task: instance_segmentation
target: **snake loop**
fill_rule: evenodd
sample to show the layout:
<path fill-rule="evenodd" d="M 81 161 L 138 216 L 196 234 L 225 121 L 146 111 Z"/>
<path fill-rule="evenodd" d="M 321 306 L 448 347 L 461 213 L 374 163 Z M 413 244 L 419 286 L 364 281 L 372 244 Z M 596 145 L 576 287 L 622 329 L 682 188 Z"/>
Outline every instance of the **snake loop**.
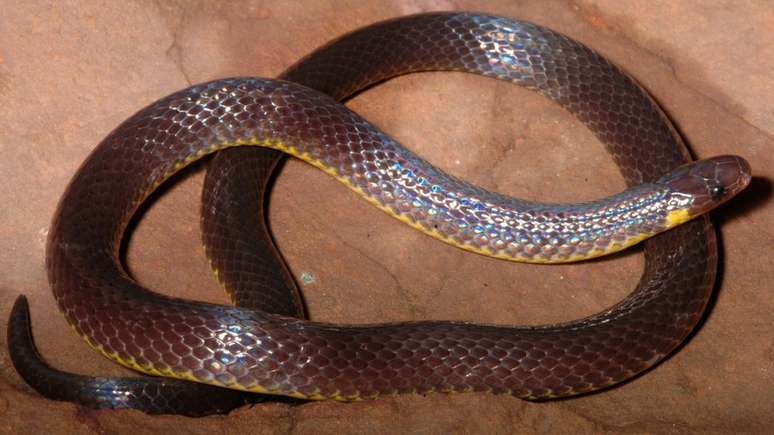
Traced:
<path fill-rule="evenodd" d="M 255 78 L 224 79 L 194 86 L 156 101 L 127 120 L 106 137 L 77 172 L 60 203 L 46 248 L 49 277 L 58 305 L 72 327 L 102 354 L 131 368 L 147 373 L 248 391 L 311 399 L 353 400 L 407 392 L 492 391 L 536 400 L 590 392 L 624 381 L 657 363 L 678 346 L 699 320 L 711 292 L 716 270 L 716 247 L 713 228 L 704 213 L 736 194 L 750 182 L 749 167 L 740 157 L 724 156 L 688 164 L 689 154 L 664 114 L 640 86 L 594 51 L 558 33 L 530 23 L 471 13 L 439 13 L 413 16 L 378 23 L 342 37 L 313 52 L 275 80 Z M 435 321 L 361 326 L 334 325 L 287 317 L 301 312 L 299 299 L 284 292 L 294 287 L 262 225 L 254 229 L 233 211 L 210 202 L 215 197 L 252 195 L 259 204 L 278 154 L 272 149 L 288 153 L 326 171 L 388 213 L 438 239 L 480 254 L 526 262 L 566 262 L 607 254 L 663 232 L 645 243 L 646 270 L 637 288 L 623 301 L 599 314 L 563 324 L 529 327 L 511 327 Z M 541 93 L 571 112 L 605 143 L 631 189 L 608 198 L 581 204 L 540 204 L 511 198 L 472 186 L 434 168 L 336 101 L 396 75 L 429 70 L 466 71 L 506 80 Z M 150 192 L 176 171 L 207 153 L 247 144 L 267 148 L 236 157 L 228 151 L 216 159 L 208 179 L 203 219 L 205 243 L 215 269 L 226 288 L 260 288 L 267 300 L 247 303 L 257 309 L 208 304 L 161 296 L 142 287 L 123 272 L 117 253 L 127 221 Z M 223 177 L 241 179 L 258 176 L 257 186 L 222 182 Z M 264 245 L 265 251 L 245 250 L 246 240 Z M 233 299 L 244 300 L 240 289 Z"/>

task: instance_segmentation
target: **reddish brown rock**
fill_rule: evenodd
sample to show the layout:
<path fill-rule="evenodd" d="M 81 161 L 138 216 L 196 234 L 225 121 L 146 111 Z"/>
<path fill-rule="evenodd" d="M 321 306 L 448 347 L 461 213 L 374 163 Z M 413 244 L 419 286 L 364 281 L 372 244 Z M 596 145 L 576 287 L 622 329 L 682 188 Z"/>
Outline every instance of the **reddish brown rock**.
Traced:
<path fill-rule="evenodd" d="M 191 433 L 450 432 L 523 433 L 588 432 L 762 432 L 774 422 L 774 349 L 771 245 L 774 241 L 770 180 L 774 178 L 773 135 L 774 8 L 766 2 L 678 2 L 654 7 L 651 2 L 581 1 L 572 2 L 448 1 L 341 2 L 285 1 L 116 3 L 0 2 L 0 172 L 4 186 L 0 194 L 0 319 L 5 319 L 17 293 L 30 296 L 36 338 L 45 357 L 59 368 L 82 373 L 116 375 L 127 372 L 96 354 L 74 335 L 57 312 L 45 279 L 44 241 L 56 203 L 73 173 L 98 141 L 131 113 L 161 96 L 195 82 L 235 75 L 275 76 L 302 55 L 336 35 L 380 19 L 428 10 L 469 9 L 535 21 L 585 42 L 627 70 L 653 93 L 683 132 L 696 156 L 737 153 L 749 160 L 756 176 L 750 189 L 715 215 L 722 235 L 722 268 L 715 299 L 701 329 L 677 354 L 642 377 L 607 392 L 559 402 L 529 403 L 510 397 L 481 394 L 409 396 L 350 404 L 312 403 L 296 407 L 273 403 L 210 418 L 150 417 L 138 412 L 95 412 L 39 398 L 15 375 L 0 337 L 0 433 L 151 433 L 171 429 Z M 319 171 L 292 160 L 282 170 L 272 196 L 270 215 L 274 233 L 297 278 L 304 274 L 303 292 L 315 320 L 356 323 L 428 319 L 449 319 L 530 324 L 567 320 L 594 313 L 622 298 L 637 282 L 643 261 L 637 252 L 577 265 L 543 267 L 494 261 L 449 247 L 400 224 Z M 559 201 L 590 199 L 620 190 L 625 185 L 599 142 L 577 121 L 550 102 L 507 84 L 460 74 L 436 73 L 402 77 L 360 95 L 348 105 L 427 159 L 454 174 L 491 189 L 528 198 Z M 227 301 L 209 272 L 197 237 L 201 167 L 179 176 L 141 218 L 128 246 L 128 267 L 142 283 L 165 293 L 214 302 Z"/>

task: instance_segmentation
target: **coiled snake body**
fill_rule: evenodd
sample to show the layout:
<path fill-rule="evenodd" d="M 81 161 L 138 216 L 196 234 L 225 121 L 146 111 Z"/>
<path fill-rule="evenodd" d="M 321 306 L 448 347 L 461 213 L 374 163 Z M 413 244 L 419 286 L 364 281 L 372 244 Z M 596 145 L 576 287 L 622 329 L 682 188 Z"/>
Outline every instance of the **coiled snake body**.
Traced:
<path fill-rule="evenodd" d="M 125 121 L 99 145 L 76 174 L 62 200 L 50 232 L 47 255 L 50 282 L 59 307 L 75 330 L 105 356 L 142 372 L 244 390 L 311 399 L 351 400 L 407 392 L 492 391 L 535 400 L 590 392 L 628 379 L 661 360 L 681 343 L 700 318 L 714 282 L 717 250 L 712 225 L 703 213 L 737 193 L 749 182 L 749 168 L 742 158 L 726 156 L 682 166 L 689 160 L 687 150 L 657 106 L 637 84 L 598 54 L 571 39 L 531 23 L 469 13 L 440 13 L 411 16 L 379 23 L 347 35 L 318 50 L 286 71 L 279 81 L 254 78 L 225 79 L 194 86 L 157 101 Z M 645 242 L 645 271 L 637 288 L 625 300 L 597 315 L 564 324 L 533 327 L 507 327 L 436 321 L 359 326 L 325 324 L 289 317 L 302 313 L 293 286 L 262 225 L 248 233 L 241 217 L 233 217 L 221 195 L 252 195 L 259 205 L 266 182 L 280 153 L 265 148 L 284 151 L 321 168 L 389 213 L 439 239 L 474 252 L 520 261 L 549 262 L 574 261 L 616 251 L 679 224 L 683 224 Z M 531 203 L 488 192 L 453 178 L 432 167 L 336 101 L 395 75 L 428 70 L 468 71 L 510 81 L 540 92 L 574 114 L 606 144 L 631 189 L 612 197 L 585 204 L 555 205 Z M 161 296 L 141 287 L 122 270 L 118 255 L 123 232 L 134 211 L 153 189 L 186 164 L 212 151 L 239 145 L 261 145 L 248 156 L 225 156 L 214 161 L 216 171 L 233 181 L 249 176 L 261 178 L 248 186 L 208 174 L 204 213 L 205 244 L 220 278 L 250 308 L 214 305 Z M 242 294 L 240 287 L 258 287 L 264 300 L 257 302 Z M 263 247 L 262 251 L 241 252 L 244 240 Z"/>

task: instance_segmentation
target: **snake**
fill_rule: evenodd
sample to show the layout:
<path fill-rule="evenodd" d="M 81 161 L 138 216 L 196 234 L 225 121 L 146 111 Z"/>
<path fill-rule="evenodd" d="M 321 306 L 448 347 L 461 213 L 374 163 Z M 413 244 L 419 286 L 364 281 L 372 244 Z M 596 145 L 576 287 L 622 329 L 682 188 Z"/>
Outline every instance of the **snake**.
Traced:
<path fill-rule="evenodd" d="M 694 162 L 678 133 L 653 98 L 628 74 L 585 45 L 554 31 L 529 22 L 470 12 L 445 12 L 407 16 L 376 23 L 337 38 L 303 58 L 276 79 L 237 77 L 195 85 L 155 101 L 115 128 L 84 161 L 62 196 L 49 232 L 46 253 L 47 274 L 58 307 L 77 334 L 101 354 L 125 366 L 158 378 L 121 380 L 66 374 L 44 364 L 32 346 L 26 299 L 18 298 L 9 323 L 8 341 L 14 365 L 25 380 L 45 396 L 109 407 L 142 406 L 149 412 L 183 412 L 197 400 L 205 408 L 220 410 L 243 403 L 242 391 L 311 400 L 360 400 L 409 393 L 489 391 L 535 400 L 572 396 L 604 389 L 637 376 L 671 354 L 697 325 L 712 292 L 717 265 L 717 243 L 707 212 L 737 194 L 751 182 L 751 167 L 741 156 L 725 155 Z M 645 269 L 637 287 L 619 303 L 587 318 L 550 325 L 511 326 L 445 321 L 420 321 L 363 325 L 341 325 L 307 320 L 291 275 L 268 233 L 262 204 L 275 165 L 287 153 L 324 171 L 388 214 L 447 244 L 490 257 L 529 263 L 562 263 L 600 257 L 643 241 Z M 602 199 L 574 204 L 549 204 L 518 199 L 473 186 L 434 167 L 339 102 L 354 94 L 399 75 L 427 71 L 462 71 L 508 81 L 541 94 L 571 113 L 603 142 L 627 183 L 627 190 Z M 122 267 L 119 252 L 125 229 L 138 207 L 165 180 L 194 161 L 219 150 L 207 174 L 202 211 L 203 240 L 214 271 L 237 306 L 204 303 L 157 294 L 136 282 Z M 204 391 L 220 391 L 233 404 L 202 404 Z M 129 403 L 137 397 L 147 399 L 144 405 Z"/>

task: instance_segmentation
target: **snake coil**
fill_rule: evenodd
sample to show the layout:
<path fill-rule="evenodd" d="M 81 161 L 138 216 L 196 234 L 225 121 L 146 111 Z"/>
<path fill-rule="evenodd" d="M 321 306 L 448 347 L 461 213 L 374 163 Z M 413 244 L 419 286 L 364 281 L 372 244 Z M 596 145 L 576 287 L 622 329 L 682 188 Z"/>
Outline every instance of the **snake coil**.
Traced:
<path fill-rule="evenodd" d="M 308 399 L 352 400 L 409 392 L 491 391 L 534 400 L 591 392 L 626 380 L 659 362 L 682 342 L 701 317 L 714 283 L 717 256 L 714 231 L 704 212 L 733 196 L 750 182 L 749 167 L 740 157 L 724 156 L 687 165 L 689 154 L 663 113 L 639 85 L 595 52 L 563 35 L 527 22 L 471 13 L 434 13 L 389 20 L 350 33 L 313 52 L 275 80 L 252 78 L 225 79 L 194 86 L 153 102 L 112 131 L 81 166 L 61 200 L 47 243 L 47 268 L 55 299 L 70 324 L 96 350 L 119 363 L 146 373 L 236 389 Z M 289 153 L 325 170 L 383 210 L 443 241 L 482 254 L 528 262 L 574 261 L 612 252 L 679 225 L 645 242 L 645 271 L 636 289 L 621 302 L 597 315 L 563 324 L 529 327 L 511 327 L 435 321 L 361 326 L 333 325 L 294 318 L 303 314 L 295 287 L 264 226 L 262 204 L 268 178 L 280 154 Z M 586 204 L 554 205 L 527 202 L 482 190 L 440 172 L 336 101 L 399 74 L 432 70 L 467 71 L 512 82 L 539 92 L 571 112 L 605 143 L 631 189 L 620 194 Z M 162 296 L 143 288 L 123 271 L 118 254 L 125 227 L 140 203 L 161 183 L 184 166 L 208 153 L 245 144 L 263 148 L 225 151 L 215 159 L 207 177 L 203 215 L 205 245 L 215 270 L 240 307 L 215 305 Z M 8 338 L 16 367 L 27 381 L 49 397 L 76 400 L 65 385 L 90 386 L 87 379 L 35 365 L 39 355 L 24 348 L 30 340 L 24 301 L 16 307 Z M 107 384 L 124 396 L 91 401 L 110 407 L 128 406 L 128 397 L 149 398 L 148 412 L 185 412 L 186 403 L 174 408 L 164 400 L 188 384 L 166 379 L 150 394 L 145 380 L 122 380 L 141 387 L 134 390 Z M 231 206 L 246 197 L 257 207 L 246 211 Z"/>

